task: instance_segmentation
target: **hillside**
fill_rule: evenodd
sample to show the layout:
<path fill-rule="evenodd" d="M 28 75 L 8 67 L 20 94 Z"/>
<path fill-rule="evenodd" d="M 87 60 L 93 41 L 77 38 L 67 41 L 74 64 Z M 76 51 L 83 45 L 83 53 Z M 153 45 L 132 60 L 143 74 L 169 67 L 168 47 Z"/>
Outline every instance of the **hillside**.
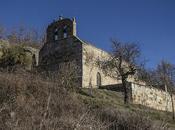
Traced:
<path fill-rule="evenodd" d="M 125 105 L 123 101 L 123 94 L 119 92 L 112 91 L 103 89 L 93 89 L 92 92 L 88 89 L 82 89 L 82 90 L 79 96 L 83 100 L 85 104 L 89 104 L 94 106 L 103 108 L 110 107 L 111 107 L 119 111 L 133 113 L 139 113 L 146 117 L 150 118 L 153 122 L 158 123 L 158 122 L 161 123 L 163 122 L 166 123 L 162 125 L 168 125 L 166 126 L 171 127 L 171 129 L 175 129 L 175 124 L 173 120 L 172 121 L 172 116 L 170 112 L 159 111 L 140 105 L 133 104 L 127 105 Z M 91 93 L 91 95 L 89 94 Z"/>
<path fill-rule="evenodd" d="M 92 91 L 89 89 L 82 89 L 78 88 L 72 84 L 68 84 L 64 82 L 60 82 L 61 77 L 49 77 L 44 74 L 40 75 L 41 74 L 33 73 L 20 70 L 13 72 L 0 72 L 0 98 L 0 128 L 3 130 L 39 130 L 107 130 L 105 129 L 113 130 L 163 130 L 169 127 L 173 128 L 174 125 L 171 119 L 171 114 L 159 111 L 152 110 L 138 105 L 129 105 L 127 106 L 123 104 L 122 94 L 107 90 L 92 89 Z M 72 81 L 68 81 L 69 83 Z"/>

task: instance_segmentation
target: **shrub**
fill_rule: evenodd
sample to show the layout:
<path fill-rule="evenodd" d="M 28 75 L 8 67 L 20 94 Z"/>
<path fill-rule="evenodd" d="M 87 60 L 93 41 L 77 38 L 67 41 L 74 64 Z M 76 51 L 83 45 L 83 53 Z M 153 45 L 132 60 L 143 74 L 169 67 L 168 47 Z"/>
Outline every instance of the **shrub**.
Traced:
<path fill-rule="evenodd" d="M 0 59 L 0 67 L 3 68 L 11 68 L 15 66 L 18 66 L 23 67 L 27 66 L 27 65 L 32 63 L 32 55 L 28 55 L 25 51 L 26 50 L 22 47 L 24 46 L 16 45 L 14 46 L 12 46 L 8 48 L 2 48 L 2 52 L 3 54 L 1 58 Z"/>

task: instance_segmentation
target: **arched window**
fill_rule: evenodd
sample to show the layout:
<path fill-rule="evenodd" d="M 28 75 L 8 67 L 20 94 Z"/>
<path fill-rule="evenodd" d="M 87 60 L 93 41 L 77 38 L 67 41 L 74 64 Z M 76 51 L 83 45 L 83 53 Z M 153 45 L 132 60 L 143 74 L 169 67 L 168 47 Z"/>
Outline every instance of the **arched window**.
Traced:
<path fill-rule="evenodd" d="M 64 25 L 63 34 L 63 38 L 67 38 L 68 33 L 67 35 L 67 28 L 69 27 L 65 26 Z"/>
<path fill-rule="evenodd" d="M 58 29 L 57 27 L 54 31 L 54 40 L 57 41 L 58 39 Z"/>
<path fill-rule="evenodd" d="M 97 76 L 97 87 L 100 87 L 102 85 L 101 82 L 101 75 L 98 71 Z"/>

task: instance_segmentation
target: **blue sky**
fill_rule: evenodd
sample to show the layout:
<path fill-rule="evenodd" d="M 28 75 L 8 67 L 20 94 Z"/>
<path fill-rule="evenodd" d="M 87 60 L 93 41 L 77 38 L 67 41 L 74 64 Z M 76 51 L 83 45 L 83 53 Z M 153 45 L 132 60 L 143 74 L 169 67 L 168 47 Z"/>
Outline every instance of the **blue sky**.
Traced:
<path fill-rule="evenodd" d="M 0 24 L 8 28 L 16 27 L 22 24 L 42 31 L 49 23 L 58 18 L 60 14 L 66 17 L 76 17 L 77 21 L 78 35 L 81 39 L 94 43 L 96 46 L 101 48 L 105 50 L 110 50 L 111 45 L 110 42 L 110 38 L 114 38 L 120 40 L 124 42 L 135 42 L 139 43 L 143 52 L 144 57 L 149 60 L 147 64 L 148 67 L 154 67 L 161 59 L 165 59 L 170 61 L 175 64 L 175 0 L 0 0 Z"/>

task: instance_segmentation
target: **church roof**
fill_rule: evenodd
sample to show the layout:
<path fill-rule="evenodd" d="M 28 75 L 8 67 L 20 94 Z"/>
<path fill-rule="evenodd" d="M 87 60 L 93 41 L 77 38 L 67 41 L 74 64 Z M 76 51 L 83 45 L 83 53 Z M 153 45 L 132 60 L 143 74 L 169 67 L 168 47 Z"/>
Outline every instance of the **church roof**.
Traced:
<path fill-rule="evenodd" d="M 84 40 L 82 40 L 78 37 L 76 36 L 77 39 L 81 41 L 81 43 L 89 45 L 98 50 L 106 53 L 110 55 L 110 53 L 102 49 L 95 46 L 94 44 Z"/>

